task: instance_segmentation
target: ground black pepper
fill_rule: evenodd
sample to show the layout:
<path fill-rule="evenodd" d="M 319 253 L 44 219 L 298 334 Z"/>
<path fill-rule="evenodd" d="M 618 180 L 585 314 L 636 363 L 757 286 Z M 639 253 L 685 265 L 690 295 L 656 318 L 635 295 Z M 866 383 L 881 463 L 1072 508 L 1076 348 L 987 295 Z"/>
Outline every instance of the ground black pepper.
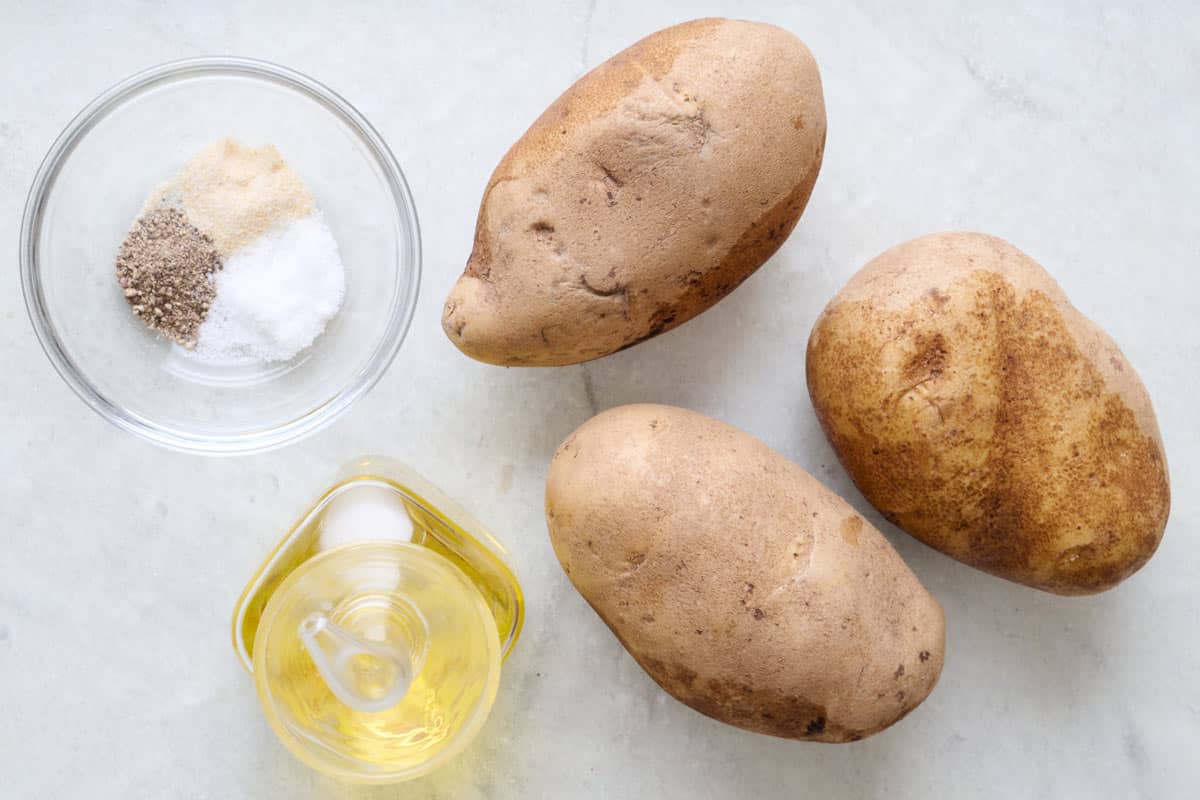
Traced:
<path fill-rule="evenodd" d="M 211 238 L 189 223 L 185 215 L 175 208 L 162 207 L 149 210 L 138 219 L 122 244 L 116 260 L 117 279 L 136 316 L 151 328 L 188 348 L 194 347 L 199 329 L 215 296 L 214 273 L 221 269 L 222 262 Z"/>

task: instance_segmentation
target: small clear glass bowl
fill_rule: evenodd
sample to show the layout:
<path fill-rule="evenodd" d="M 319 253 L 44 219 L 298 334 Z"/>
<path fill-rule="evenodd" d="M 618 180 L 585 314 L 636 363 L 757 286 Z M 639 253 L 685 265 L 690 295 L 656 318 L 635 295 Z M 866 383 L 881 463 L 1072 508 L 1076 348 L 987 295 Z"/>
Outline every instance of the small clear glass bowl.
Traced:
<path fill-rule="evenodd" d="M 19 261 L 26 304 L 39 341 L 59 374 L 87 404 L 116 425 L 166 447 L 211 454 L 247 453 L 285 445 L 329 424 L 375 384 L 395 356 L 413 316 L 419 288 L 421 260 L 419 228 L 413 200 L 399 166 L 381 137 L 351 104 L 311 78 L 274 64 L 238 58 L 199 58 L 168 63 L 137 74 L 103 93 L 76 116 L 54 143 L 36 175 L 24 212 Z M 114 261 L 120 245 L 152 189 L 172 176 L 200 147 L 227 136 L 249 145 L 273 144 L 307 184 L 338 243 L 346 271 L 346 294 L 341 308 L 312 346 L 287 363 L 212 365 L 153 333 L 134 317 L 116 280 Z"/>

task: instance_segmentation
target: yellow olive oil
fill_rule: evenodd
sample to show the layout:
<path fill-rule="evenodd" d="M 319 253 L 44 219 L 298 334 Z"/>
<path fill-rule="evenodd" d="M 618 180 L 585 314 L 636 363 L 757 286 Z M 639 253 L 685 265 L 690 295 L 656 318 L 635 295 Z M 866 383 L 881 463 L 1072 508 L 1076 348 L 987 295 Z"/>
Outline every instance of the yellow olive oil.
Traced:
<path fill-rule="evenodd" d="M 480 728 L 491 706 L 498 684 L 501 659 L 510 652 L 521 630 L 523 601 L 520 588 L 487 531 L 434 488 L 398 463 L 373 457 L 356 463 L 314 504 L 264 562 L 246 588 L 234 614 L 234 647 L 253 674 L 265 715 L 284 744 L 302 760 L 328 774 L 357 782 L 394 782 L 422 774 L 459 751 Z"/>

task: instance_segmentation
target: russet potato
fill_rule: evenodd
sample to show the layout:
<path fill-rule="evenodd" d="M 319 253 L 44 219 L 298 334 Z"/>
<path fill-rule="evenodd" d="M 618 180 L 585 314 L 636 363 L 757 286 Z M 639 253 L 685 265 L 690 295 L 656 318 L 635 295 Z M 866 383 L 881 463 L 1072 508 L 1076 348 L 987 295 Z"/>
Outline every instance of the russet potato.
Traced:
<path fill-rule="evenodd" d="M 662 405 L 632 405 L 609 410 L 586 422 L 563 443 L 552 460 L 546 484 L 546 516 L 554 550 L 569 579 L 643 669 L 667 692 L 703 714 L 744 729 L 783 737 L 828 742 L 855 741 L 893 724 L 924 700 L 939 679 L 944 653 L 944 613 L 883 536 L 846 503 L 795 464 L 746 433 L 698 413 Z"/>
<path fill-rule="evenodd" d="M 578 363 L 607 355 L 674 328 L 720 301 L 768 259 L 790 234 L 805 207 L 821 165 L 825 139 L 825 113 L 818 67 L 805 45 L 792 34 L 769 24 L 704 18 L 659 31 L 596 67 L 558 98 L 504 156 L 484 190 L 470 259 L 444 305 L 443 328 L 455 346 L 476 360 L 507 366 L 540 366 Z"/>
<path fill-rule="evenodd" d="M 1113 587 L 1146 563 L 1158 546 L 1168 516 L 1170 492 L 1163 446 L 1150 399 L 1136 372 L 1107 334 L 1073 307 L 1055 281 L 1033 259 L 1000 238 L 974 233 L 946 233 L 928 236 L 894 247 L 864 266 L 829 304 L 812 329 L 807 354 L 807 381 L 814 408 L 842 464 L 868 500 L 892 522 L 938 550 L 995 575 L 1055 593 L 1084 595 Z"/>

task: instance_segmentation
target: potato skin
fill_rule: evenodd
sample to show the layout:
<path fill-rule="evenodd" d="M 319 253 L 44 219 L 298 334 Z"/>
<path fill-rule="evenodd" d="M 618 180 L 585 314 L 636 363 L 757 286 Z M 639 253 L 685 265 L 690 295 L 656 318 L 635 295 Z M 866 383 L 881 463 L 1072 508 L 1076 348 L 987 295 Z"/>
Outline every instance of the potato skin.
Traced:
<path fill-rule="evenodd" d="M 765 262 L 787 238 L 805 207 L 820 168 L 825 140 L 825 113 L 819 73 L 810 52 L 796 36 L 772 25 L 723 19 L 701 19 L 658 31 L 598 66 L 558 98 L 504 156 L 484 190 L 470 260 L 444 306 L 443 327 L 451 341 L 468 356 L 492 364 L 536 366 L 573 364 L 604 356 L 674 328 L 718 302 Z"/>
<path fill-rule="evenodd" d="M 546 516 L 555 553 L 571 581 L 640 665 L 667 692 L 699 712 L 744 729 L 782 737 L 827 742 L 853 742 L 893 724 L 925 699 L 941 674 L 944 650 L 944 612 L 882 535 L 847 504 L 799 467 L 748 434 L 702 414 L 662 405 L 632 405 L 609 410 L 587 421 L 562 444 L 552 460 L 546 486 Z"/>
<path fill-rule="evenodd" d="M 1000 577 L 1059 594 L 1089 594 L 1112 588 L 1143 565 L 1156 550 L 1168 517 L 1170 496 L 1167 467 L 1156 419 L 1144 386 L 1113 340 L 1072 306 L 1057 284 L 1035 261 L 1002 239 L 976 233 L 945 233 L 926 236 L 890 249 L 866 265 L 829 304 L 815 324 L 808 344 L 807 379 L 813 406 L 839 458 L 863 494 L 888 519 L 927 544 L 959 560 Z"/>

